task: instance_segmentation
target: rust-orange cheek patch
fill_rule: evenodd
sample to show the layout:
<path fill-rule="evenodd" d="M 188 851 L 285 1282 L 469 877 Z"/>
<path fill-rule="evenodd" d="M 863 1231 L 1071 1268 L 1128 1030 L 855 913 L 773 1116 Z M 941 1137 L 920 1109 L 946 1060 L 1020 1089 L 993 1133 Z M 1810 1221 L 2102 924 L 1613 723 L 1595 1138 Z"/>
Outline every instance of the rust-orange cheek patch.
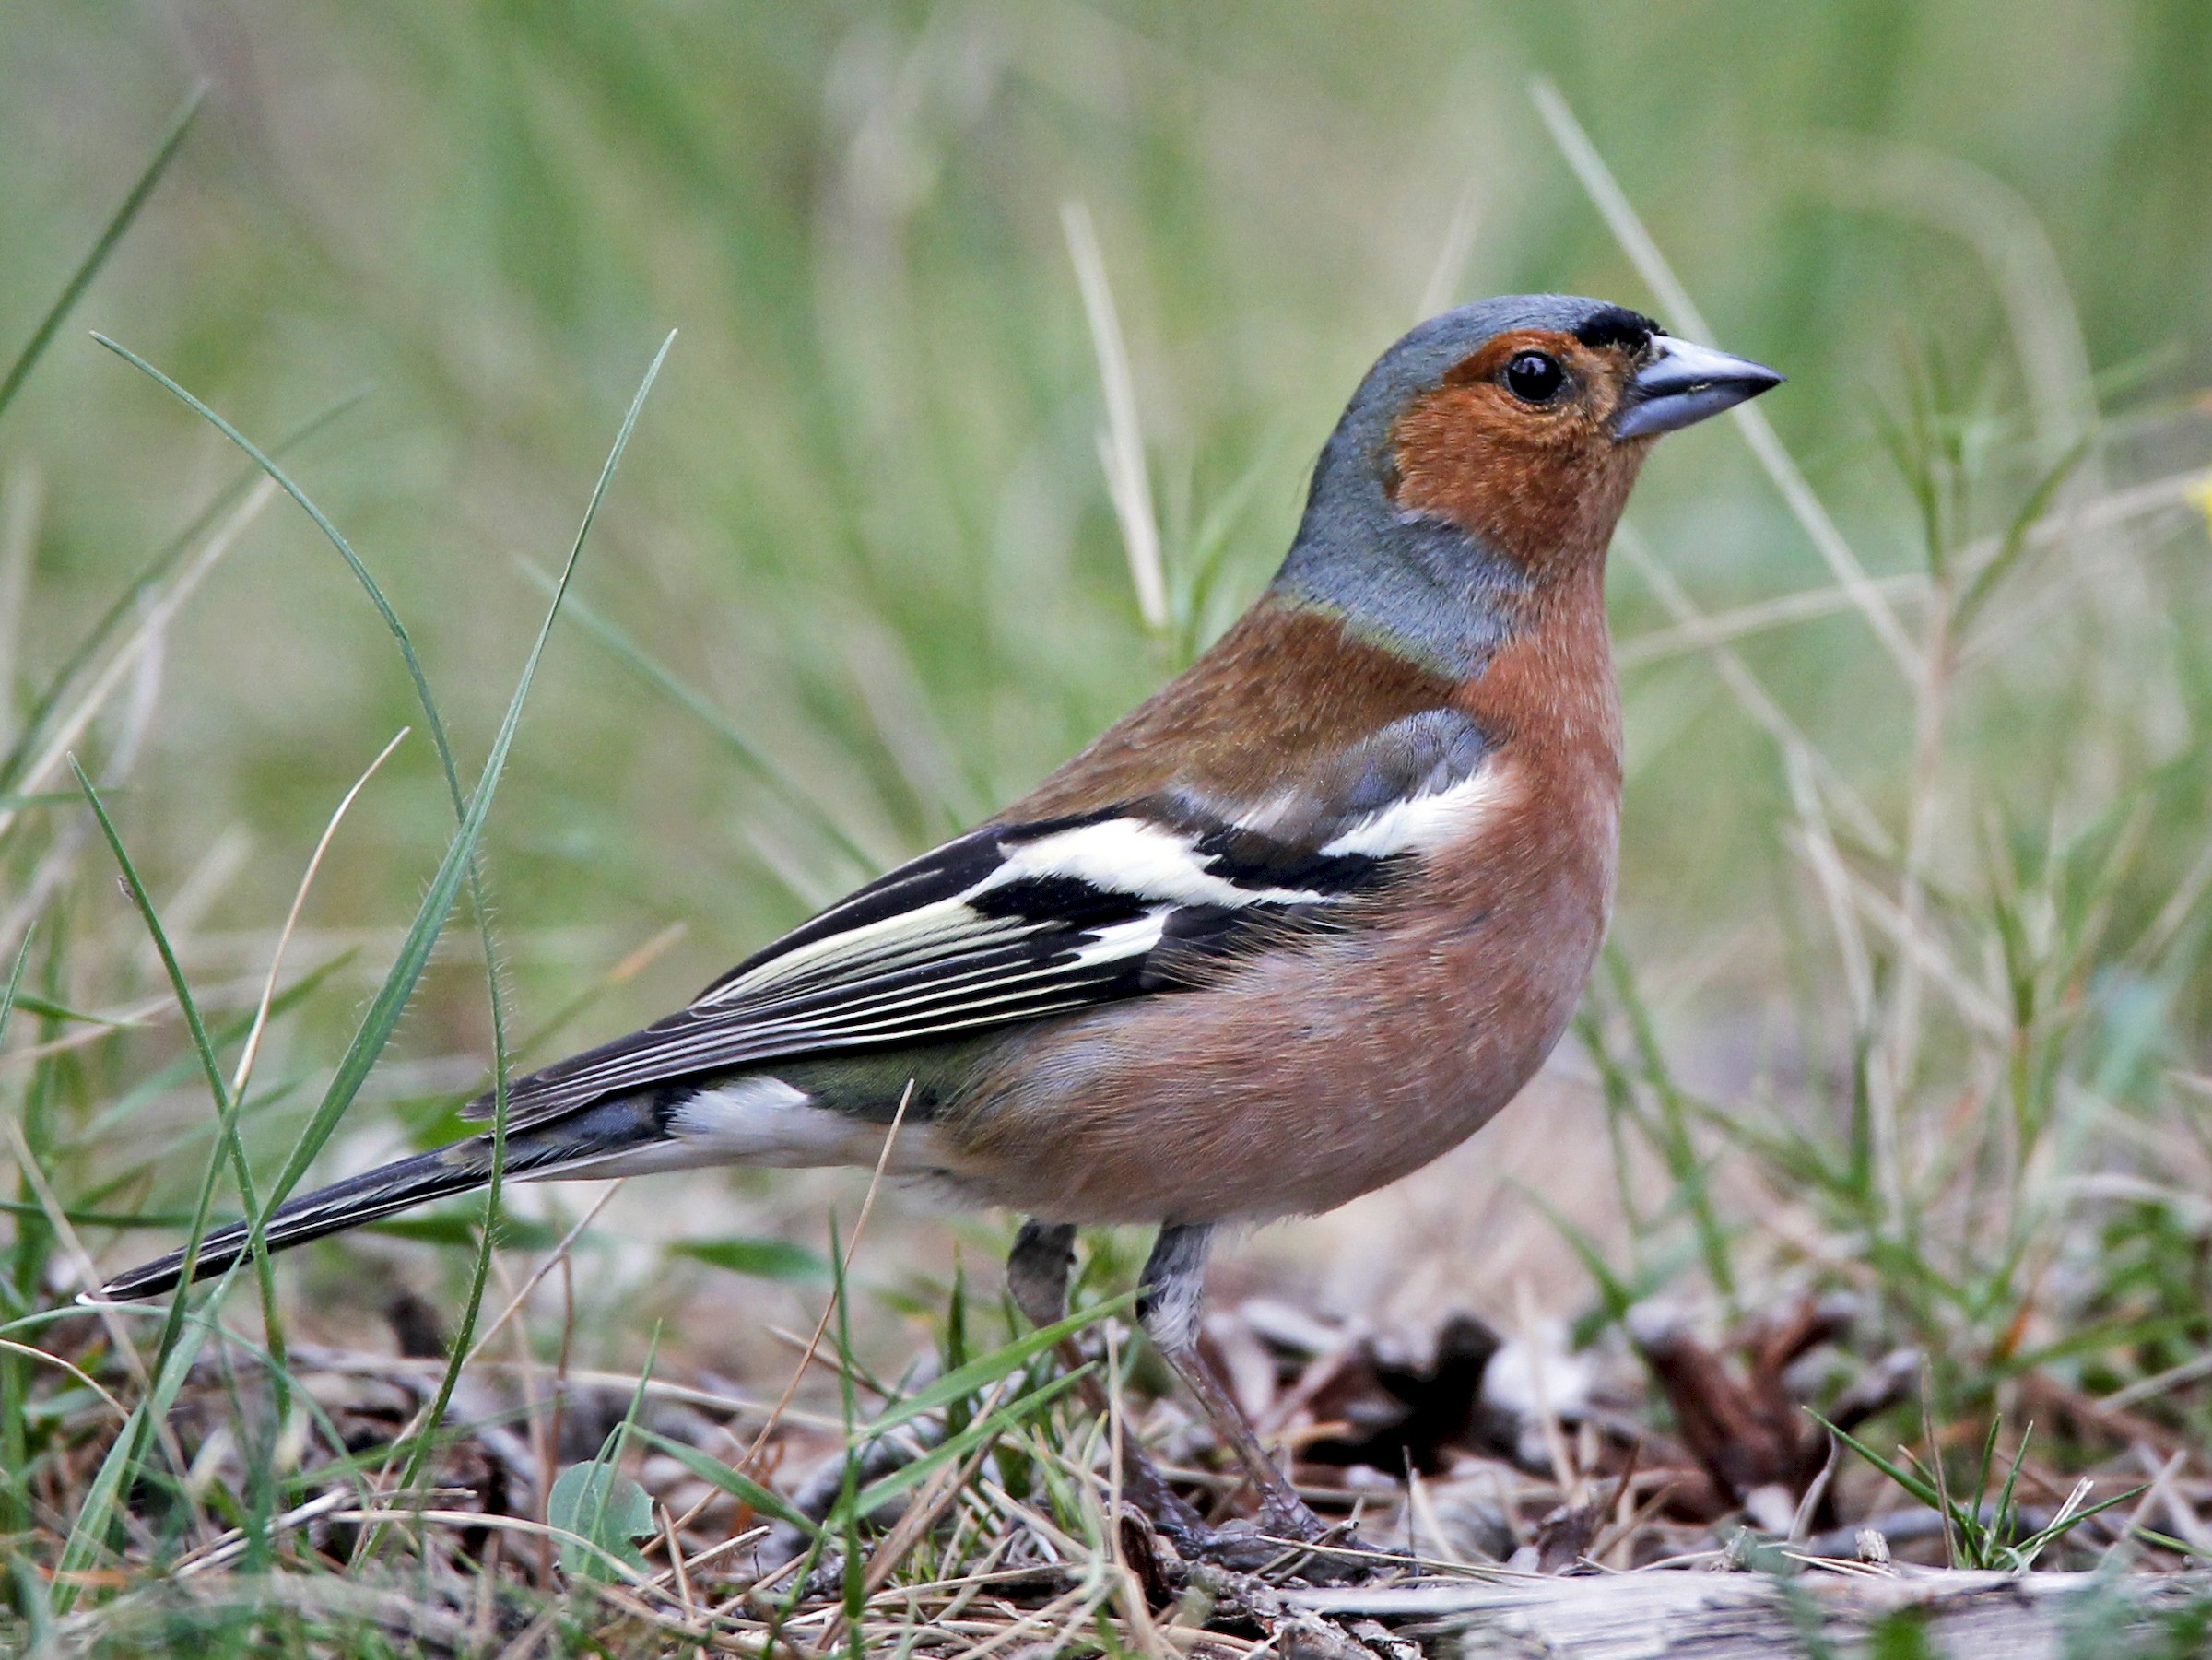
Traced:
<path fill-rule="evenodd" d="M 1492 341 L 1446 376 L 1443 384 L 1409 406 L 1393 430 L 1394 499 L 1400 506 L 1448 518 L 1532 570 L 1584 550 L 1594 505 L 1616 495 L 1612 450 L 1589 394 L 1570 391 L 1557 408 L 1532 407 L 1512 397 L 1495 379 L 1502 365 L 1520 351 L 1544 350 L 1559 358 L 1583 389 L 1606 371 L 1596 355 L 1567 336 L 1545 331 L 1520 331 Z"/>
<path fill-rule="evenodd" d="M 1418 402 L 1401 418 L 1392 436 L 1399 483 L 1394 498 L 1400 506 L 1448 518 L 1524 564 L 1543 563 L 1571 536 L 1579 523 L 1578 498 L 1590 483 L 1589 433 L 1566 418 L 1500 407 L 1511 395 L 1494 385 L 1447 386 Z"/>

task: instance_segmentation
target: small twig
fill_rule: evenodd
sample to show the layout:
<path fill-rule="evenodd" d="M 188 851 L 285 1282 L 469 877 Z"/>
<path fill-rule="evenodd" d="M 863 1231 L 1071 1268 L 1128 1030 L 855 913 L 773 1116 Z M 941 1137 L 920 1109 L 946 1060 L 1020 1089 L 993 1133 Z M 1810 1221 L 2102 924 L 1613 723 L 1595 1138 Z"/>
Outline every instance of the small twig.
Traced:
<path fill-rule="evenodd" d="M 670 1565 L 668 1572 L 673 1578 L 678 1599 L 688 1620 L 696 1624 L 699 1615 L 688 1576 L 686 1558 L 676 1534 L 673 1518 L 665 1505 L 656 1505 Z"/>
<path fill-rule="evenodd" d="M 1828 1490 L 1840 1466 L 1843 1444 L 1840 1438 L 1830 1433 L 1828 1456 L 1799 1501 L 1787 1537 L 1791 1544 L 1802 1543 L 1808 1533 L 1811 1522 Z"/>
<path fill-rule="evenodd" d="M 272 952 L 268 972 L 232 1080 L 231 1094 L 241 1101 L 254 1069 L 285 954 L 311 888 L 342 820 L 361 791 L 412 729 L 403 726 L 369 765 L 337 804 L 311 854 Z"/>
<path fill-rule="evenodd" d="M 1106 402 L 1107 424 L 1099 435 L 1099 447 L 1143 620 L 1155 632 L 1169 622 L 1168 597 L 1132 373 L 1102 255 L 1088 208 L 1078 200 L 1062 204 L 1063 225 L 1092 336 Z"/>
<path fill-rule="evenodd" d="M 758 1543 L 771 1530 L 764 1524 L 745 1530 L 728 1538 L 718 1541 L 683 1559 L 686 1573 L 696 1574 L 707 1565 Z M 672 1568 L 656 1576 L 656 1583 L 665 1581 L 673 1572 Z M 675 1525 L 677 1531 L 681 1532 L 681 1521 Z"/>
<path fill-rule="evenodd" d="M 179 1560 L 170 1572 L 182 1579 L 225 1565 L 244 1553 L 251 1542 L 245 1528 L 230 1529 L 211 1543 Z M 294 1530 L 309 1522 L 330 1515 L 359 1497 L 352 1489 L 338 1488 L 325 1492 L 270 1520 L 267 1536 L 273 1538 L 276 1533 Z"/>
<path fill-rule="evenodd" d="M 71 1361 L 63 1357 L 12 1339 L 0 1338 L 0 1350 L 15 1354 L 61 1369 L 92 1392 L 115 1414 L 119 1420 L 128 1422 L 129 1411 L 104 1387 Z"/>
<path fill-rule="evenodd" d="M 1551 1404 L 1547 1367 L 1537 1346 L 1532 1293 L 1525 1278 L 1515 1283 L 1515 1305 L 1518 1334 L 1526 1355 L 1536 1416 L 1557 1481 L 1560 1487 L 1563 1502 L 1571 1505 L 1583 1502 L 1583 1486 L 1581 1473 L 1574 1467 L 1561 1424 Z"/>
<path fill-rule="evenodd" d="M 467 1364 L 474 1364 L 483 1354 L 496 1335 L 524 1306 L 540 1284 L 566 1256 L 580 1238 L 621 1187 L 623 1179 L 618 1178 L 610 1183 L 576 1222 L 567 1231 L 546 1258 L 511 1299 L 500 1315 L 479 1336 L 469 1352 Z"/>

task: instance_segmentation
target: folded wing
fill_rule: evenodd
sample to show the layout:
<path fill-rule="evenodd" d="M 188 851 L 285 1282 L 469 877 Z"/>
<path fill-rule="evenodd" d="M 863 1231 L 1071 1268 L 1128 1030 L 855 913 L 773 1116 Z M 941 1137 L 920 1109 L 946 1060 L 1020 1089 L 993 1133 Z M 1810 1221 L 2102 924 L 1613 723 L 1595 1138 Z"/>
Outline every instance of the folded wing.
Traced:
<path fill-rule="evenodd" d="M 1179 795 L 1042 822 L 991 824 L 950 842 L 856 891 L 719 979 L 680 1013 L 510 1085 L 509 1128 L 527 1128 L 606 1098 L 799 1054 L 923 1043 L 1208 983 L 1258 944 L 1340 924 L 1347 901 L 1373 893 L 1485 789 L 1484 749 L 1448 724 L 1418 716 L 1376 734 L 1329 773 L 1230 814 Z M 489 1117 L 491 1099 L 472 1102 L 469 1116 Z"/>

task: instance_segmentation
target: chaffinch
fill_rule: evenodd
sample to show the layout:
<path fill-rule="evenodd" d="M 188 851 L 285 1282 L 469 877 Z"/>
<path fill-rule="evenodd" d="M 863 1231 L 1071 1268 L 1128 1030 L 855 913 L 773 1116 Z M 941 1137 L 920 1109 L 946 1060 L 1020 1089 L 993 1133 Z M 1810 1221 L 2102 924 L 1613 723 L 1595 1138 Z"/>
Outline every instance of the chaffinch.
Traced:
<path fill-rule="evenodd" d="M 1303 519 L 1282 568 L 1252 608 L 1190 668 L 997 818 L 878 878 L 746 960 L 674 1015 L 510 1085 L 505 1173 L 521 1180 L 619 1176 L 706 1164 L 874 1165 L 897 1118 L 887 1166 L 954 1196 L 1025 1215 L 1008 1268 L 1010 1290 L 1032 1321 L 1060 1315 L 1077 1224 L 1159 1224 L 1141 1283 L 1140 1320 L 1246 1464 L 1272 1528 L 1309 1537 L 1318 1527 L 1206 1370 L 1192 1363 L 1202 1265 L 1215 1227 L 1324 1211 L 1421 1167 L 1476 1131 L 1520 1090 L 1560 1038 L 1586 983 L 1611 909 L 1621 779 L 1620 719 L 1601 585 L 1606 544 L 1652 440 L 1766 391 L 1783 378 L 1760 365 L 1671 337 L 1642 314 L 1581 297 L 1501 297 L 1441 314 L 1404 336 L 1370 370 L 1320 455 Z M 272 1248 L 307 1241 L 488 1182 L 491 1137 L 481 1134 L 290 1200 L 265 1225 Z M 101 1298 L 140 1298 L 175 1286 L 182 1253 L 110 1282 Z M 221 1271 L 245 1248 L 242 1224 L 207 1237 L 195 1272 Z"/>

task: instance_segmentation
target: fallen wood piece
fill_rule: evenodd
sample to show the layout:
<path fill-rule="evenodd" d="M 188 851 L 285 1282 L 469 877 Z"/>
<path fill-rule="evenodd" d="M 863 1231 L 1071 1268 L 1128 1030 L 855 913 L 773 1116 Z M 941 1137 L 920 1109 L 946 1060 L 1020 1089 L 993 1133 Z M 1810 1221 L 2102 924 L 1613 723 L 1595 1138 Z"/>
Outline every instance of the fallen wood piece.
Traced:
<path fill-rule="evenodd" d="M 2127 1644 L 2128 1633 L 2174 1625 L 2189 1609 L 2212 1607 L 2212 1574 L 2111 1576 L 2075 1572 L 2006 1573 L 1911 1569 L 1892 1572 L 1855 1569 L 1777 1575 L 1747 1572 L 1660 1571 L 1564 1577 L 1522 1576 L 1385 1587 L 1340 1586 L 1282 1592 L 1285 1606 L 1341 1619 L 1373 1619 L 1421 1638 L 1428 1652 L 1472 1660 L 1543 1655 L 1589 1660 L 1759 1660 L 1804 1652 L 1810 1632 L 1854 1654 L 1868 1633 L 1890 1619 L 1910 1620 L 1946 1660 L 2059 1660 L 2062 1654 L 2168 1653 Z M 2079 1647 L 2085 1630 L 2099 1633 L 2096 1646 Z"/>

